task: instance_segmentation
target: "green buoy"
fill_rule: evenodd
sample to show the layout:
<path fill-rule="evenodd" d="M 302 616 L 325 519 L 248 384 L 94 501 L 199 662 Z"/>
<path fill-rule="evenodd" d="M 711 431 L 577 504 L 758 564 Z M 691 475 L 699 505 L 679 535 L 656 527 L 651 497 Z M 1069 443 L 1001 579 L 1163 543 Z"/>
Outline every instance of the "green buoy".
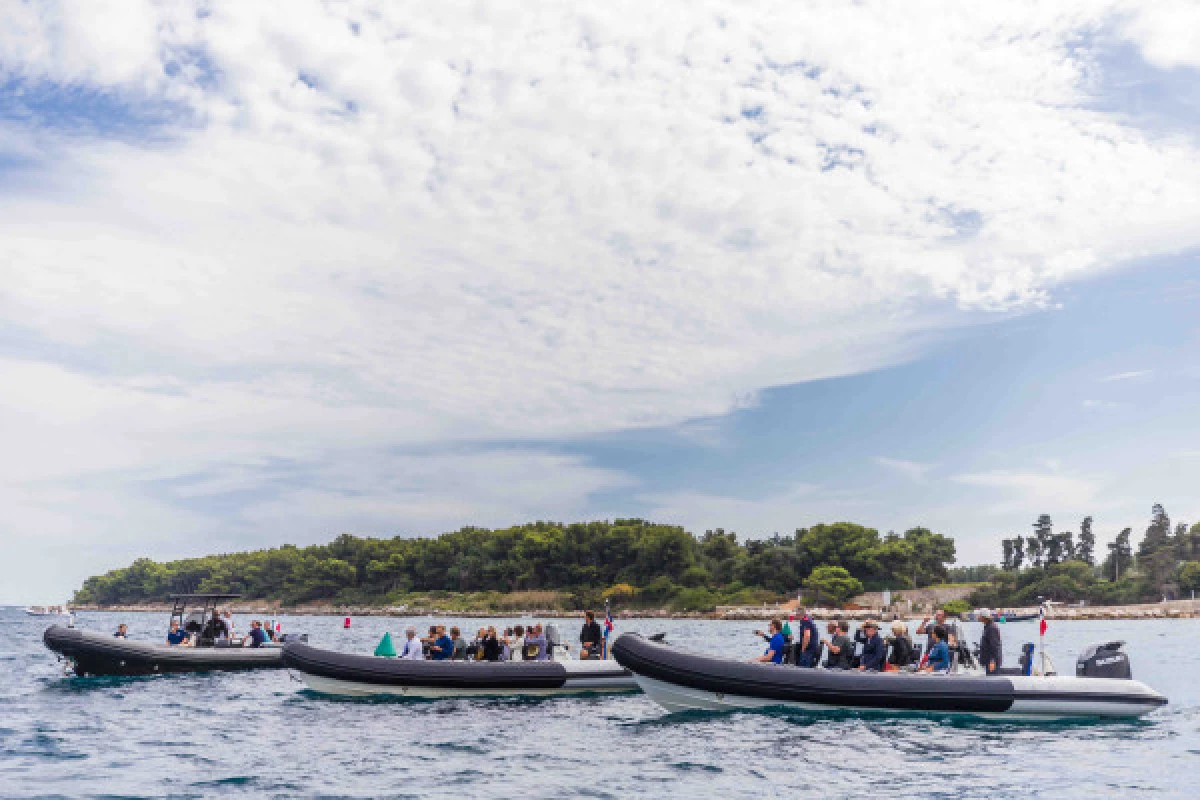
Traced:
<path fill-rule="evenodd" d="M 385 632 L 374 652 L 374 656 L 387 657 L 396 657 L 397 653 L 395 649 L 389 632 Z"/>

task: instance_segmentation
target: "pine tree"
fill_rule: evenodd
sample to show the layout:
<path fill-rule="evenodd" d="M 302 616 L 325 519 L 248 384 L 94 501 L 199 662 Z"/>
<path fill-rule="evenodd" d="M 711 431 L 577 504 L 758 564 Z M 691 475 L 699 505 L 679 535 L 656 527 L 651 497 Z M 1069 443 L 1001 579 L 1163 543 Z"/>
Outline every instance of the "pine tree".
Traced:
<path fill-rule="evenodd" d="M 1127 572 L 1133 561 L 1131 541 L 1132 529 L 1127 527 L 1119 533 L 1115 540 L 1107 546 L 1110 554 L 1106 566 L 1106 573 L 1111 573 L 1114 582 Z"/>
<path fill-rule="evenodd" d="M 1036 537 L 1026 537 L 1026 551 L 1030 566 L 1040 569 L 1043 565 L 1043 557 L 1041 541 Z"/>
<path fill-rule="evenodd" d="M 1020 570 L 1025 561 L 1025 552 L 1024 548 L 1025 542 L 1024 537 L 1017 536 L 1012 539 L 1013 557 L 1012 561 L 1014 570 Z"/>
<path fill-rule="evenodd" d="M 1095 562 L 1094 556 L 1095 544 L 1095 536 L 1092 530 L 1092 516 L 1086 516 L 1081 523 L 1081 528 L 1075 556 L 1079 560 L 1090 565 L 1094 566 Z"/>
<path fill-rule="evenodd" d="M 1169 544 L 1171 532 L 1170 520 L 1162 504 L 1155 504 L 1152 509 L 1152 519 L 1138 548 L 1138 556 L 1142 557 L 1151 555 Z"/>
<path fill-rule="evenodd" d="M 1037 566 L 1047 565 L 1057 563 L 1060 559 L 1054 541 L 1052 520 L 1048 514 L 1041 514 L 1033 526 L 1037 543 Z"/>
<path fill-rule="evenodd" d="M 1007 570 L 1011 570 L 1014 568 L 1013 564 L 1014 548 L 1012 539 L 1007 538 L 1002 540 L 1002 548 L 1003 552 L 1002 569 Z"/>

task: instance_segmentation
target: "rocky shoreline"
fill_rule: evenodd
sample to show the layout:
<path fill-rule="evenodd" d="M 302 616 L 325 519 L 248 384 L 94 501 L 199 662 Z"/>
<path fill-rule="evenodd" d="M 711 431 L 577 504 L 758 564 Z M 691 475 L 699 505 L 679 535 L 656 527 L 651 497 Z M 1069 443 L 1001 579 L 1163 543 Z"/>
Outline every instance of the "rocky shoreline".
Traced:
<path fill-rule="evenodd" d="M 230 603 L 231 610 L 237 614 L 279 616 L 427 617 L 532 619 L 537 618 L 578 618 L 583 612 L 540 609 L 517 611 L 499 611 L 487 609 L 457 610 L 428 607 L 383 607 L 313 604 L 285 607 L 278 603 L 249 601 Z M 1116 606 L 1052 606 L 1048 610 L 1047 618 L 1061 620 L 1123 620 L 1200 618 L 1200 600 L 1179 600 L 1160 603 Z M 773 606 L 723 607 L 711 612 L 677 612 L 666 609 L 624 609 L 614 612 L 614 617 L 623 619 L 642 618 L 681 619 L 765 620 L 778 616 L 786 617 L 794 604 Z M 921 619 L 926 615 L 892 611 L 882 612 L 866 609 L 835 609 L 813 608 L 813 616 L 819 619 L 842 617 L 857 620 L 873 617 L 885 619 Z M 70 605 L 71 610 L 78 612 L 170 613 L 171 605 L 160 604 Z M 1015 613 L 1037 613 L 1037 607 L 1009 609 Z"/>

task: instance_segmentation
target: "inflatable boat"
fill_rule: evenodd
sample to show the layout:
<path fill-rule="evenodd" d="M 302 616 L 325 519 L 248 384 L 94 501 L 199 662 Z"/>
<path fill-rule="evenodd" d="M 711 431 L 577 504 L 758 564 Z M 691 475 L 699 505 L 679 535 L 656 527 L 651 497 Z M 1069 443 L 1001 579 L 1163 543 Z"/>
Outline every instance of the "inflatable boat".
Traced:
<path fill-rule="evenodd" d="M 381 696 L 436 698 L 457 696 L 540 695 L 638 691 L 638 685 L 629 671 L 613 660 L 573 660 L 500 662 L 407 660 L 326 650 L 297 642 L 287 642 L 283 649 L 283 661 L 288 668 L 297 672 L 311 690 L 324 694 L 362 697 Z"/>
<path fill-rule="evenodd" d="M 70 662 L 76 676 L 125 676 L 198 671 L 282 668 L 282 646 L 268 645 L 258 648 L 227 646 L 189 647 L 167 645 L 115 637 L 111 634 L 52 625 L 44 632 L 43 641 L 48 648 Z"/>
<path fill-rule="evenodd" d="M 655 702 L 670 712 L 694 710 L 715 711 L 783 706 L 815 711 L 845 709 L 963 715 L 1044 720 L 1141 716 L 1165 705 L 1168 698 L 1130 677 L 1128 659 L 1119 642 L 1090 647 L 1079 659 L 1076 676 L 999 675 L 899 672 L 878 673 L 745 662 L 687 652 L 628 632 L 617 639 L 612 649 L 616 661 L 633 672 L 639 685 Z"/>

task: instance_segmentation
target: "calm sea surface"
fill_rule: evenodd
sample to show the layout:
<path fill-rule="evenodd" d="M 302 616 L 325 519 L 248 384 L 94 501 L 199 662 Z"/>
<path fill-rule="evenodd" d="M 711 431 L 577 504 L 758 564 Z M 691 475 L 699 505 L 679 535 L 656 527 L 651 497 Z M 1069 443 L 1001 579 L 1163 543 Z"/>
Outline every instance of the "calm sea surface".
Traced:
<path fill-rule="evenodd" d="M 643 696 L 381 702 L 337 700 L 311 695 L 284 670 L 121 679 L 70 679 L 39 639 L 47 621 L 8 608 L 0 611 L 0 796 L 56 796 L 189 797 L 227 796 L 466 797 L 874 797 L 1200 797 L 1200 621 L 1052 622 L 1049 649 L 1061 672 L 1072 673 L 1075 655 L 1088 641 L 1126 639 L 1136 677 L 1169 696 L 1170 706 L 1138 722 L 1041 725 L 957 721 L 945 718 L 775 712 L 668 716 Z M 619 631 L 667 632 L 675 645 L 749 658 L 760 650 L 749 623 L 636 620 L 619 622 Z M 348 632 L 338 618 L 284 618 L 284 630 L 309 632 L 314 645 L 368 653 L 386 629 L 397 635 L 409 622 L 427 626 L 428 619 L 357 618 Z M 166 614 L 80 614 L 78 627 L 107 631 L 123 620 L 137 639 L 162 636 Z M 1016 642 L 1036 636 L 1035 623 L 1004 625 L 1006 654 L 1016 654 Z M 443 620 L 475 631 L 479 620 Z"/>

